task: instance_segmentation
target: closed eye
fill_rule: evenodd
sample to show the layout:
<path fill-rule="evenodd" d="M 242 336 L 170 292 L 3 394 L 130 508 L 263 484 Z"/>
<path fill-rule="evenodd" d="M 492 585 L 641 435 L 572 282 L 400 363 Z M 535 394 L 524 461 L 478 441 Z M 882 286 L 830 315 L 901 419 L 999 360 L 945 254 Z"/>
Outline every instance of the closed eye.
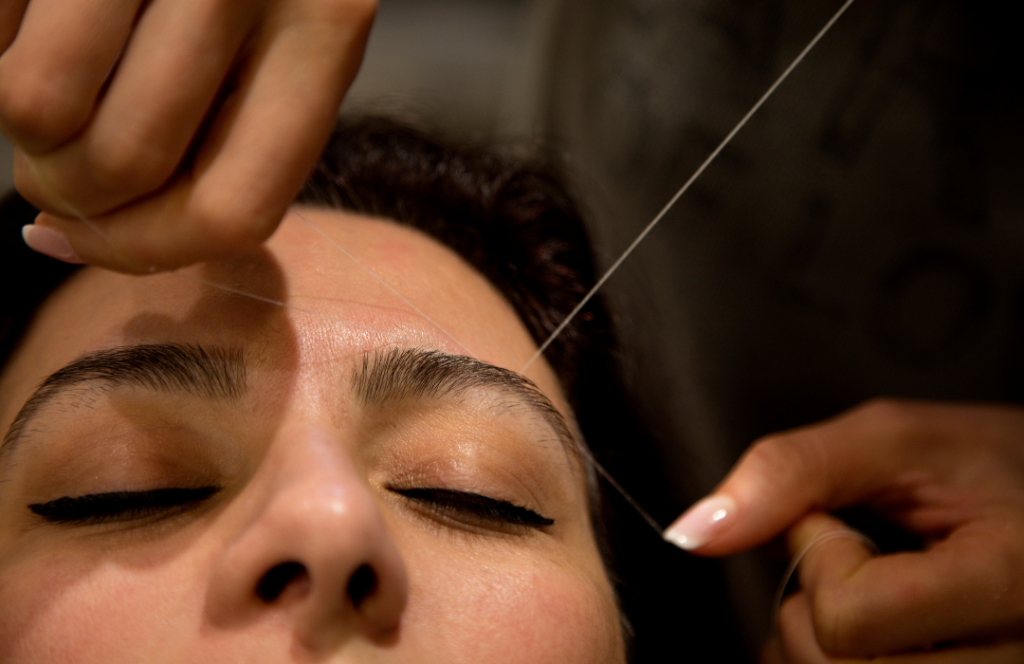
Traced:
<path fill-rule="evenodd" d="M 126 491 L 90 494 L 74 497 L 64 497 L 44 503 L 29 504 L 28 509 L 49 523 L 71 525 L 91 525 L 118 522 L 128 522 L 157 517 L 167 517 L 182 513 L 197 506 L 220 491 L 220 487 L 209 486 L 196 488 L 168 488 L 143 491 Z"/>
<path fill-rule="evenodd" d="M 424 504 L 445 514 L 456 518 L 468 516 L 503 525 L 521 526 L 540 528 L 553 525 L 555 520 L 543 516 L 535 511 L 504 501 L 473 493 L 439 488 L 408 488 L 388 487 L 389 490 L 416 502 Z"/>

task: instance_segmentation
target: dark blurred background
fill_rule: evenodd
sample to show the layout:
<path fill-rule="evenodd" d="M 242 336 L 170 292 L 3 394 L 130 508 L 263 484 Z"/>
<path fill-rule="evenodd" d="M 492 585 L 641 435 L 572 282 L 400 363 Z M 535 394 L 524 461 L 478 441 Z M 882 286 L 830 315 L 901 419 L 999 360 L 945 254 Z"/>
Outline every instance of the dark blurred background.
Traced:
<path fill-rule="evenodd" d="M 715 484 L 750 443 L 766 433 L 820 420 L 874 396 L 1017 402 L 1024 396 L 1024 163 L 1022 56 L 1012 4 L 983 0 L 860 0 L 607 286 L 628 344 L 627 376 L 659 441 L 652 454 L 637 450 L 652 478 L 670 483 L 666 492 L 630 467 L 621 479 L 664 524 Z M 840 0 L 382 0 L 363 71 L 344 105 L 343 113 L 383 112 L 468 141 L 493 143 L 514 154 L 545 154 L 565 168 L 592 218 L 600 255 L 606 265 L 618 255 L 834 12 Z M 627 513 L 621 536 L 636 541 L 622 593 L 635 625 L 637 661 L 741 661 L 753 655 L 769 629 L 771 597 L 785 559 L 773 548 L 720 563 L 702 563 L 666 546 Z M 0 154 L 0 185 L 10 181 L 10 158 Z"/>

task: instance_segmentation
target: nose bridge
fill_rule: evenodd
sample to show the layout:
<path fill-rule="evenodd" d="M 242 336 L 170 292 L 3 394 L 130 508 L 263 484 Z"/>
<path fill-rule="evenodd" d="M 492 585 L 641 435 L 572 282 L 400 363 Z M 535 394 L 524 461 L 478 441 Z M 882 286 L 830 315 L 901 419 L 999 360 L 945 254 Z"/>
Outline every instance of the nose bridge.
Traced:
<path fill-rule="evenodd" d="M 284 512 L 296 517 L 325 518 L 342 527 L 350 521 L 346 516 L 369 517 L 376 514 L 375 502 L 367 484 L 361 475 L 350 451 L 337 433 L 322 427 L 305 425 L 291 428 L 280 433 L 272 444 L 261 470 L 268 475 L 266 480 L 270 489 L 265 497 L 265 510 L 269 513 Z"/>
<path fill-rule="evenodd" d="M 261 511 L 252 527 L 254 532 L 264 531 L 282 550 L 299 552 L 312 564 L 319 562 L 330 563 L 328 570 L 348 558 L 367 557 L 378 538 L 387 536 L 386 529 L 370 489 L 358 473 L 352 460 L 342 450 L 332 450 L 320 442 L 302 441 L 300 435 L 272 479 L 272 487 Z M 316 435 L 303 432 L 306 436 Z"/>
<path fill-rule="evenodd" d="M 406 600 L 407 584 L 404 564 L 384 522 L 371 489 L 363 479 L 349 451 L 334 432 L 306 425 L 285 430 L 274 440 L 253 483 L 255 511 L 235 539 L 228 544 L 215 569 L 210 594 L 211 617 L 225 625 L 243 621 L 262 611 L 287 611 L 297 639 L 308 649 L 320 651 L 354 630 L 374 639 L 396 629 Z"/>

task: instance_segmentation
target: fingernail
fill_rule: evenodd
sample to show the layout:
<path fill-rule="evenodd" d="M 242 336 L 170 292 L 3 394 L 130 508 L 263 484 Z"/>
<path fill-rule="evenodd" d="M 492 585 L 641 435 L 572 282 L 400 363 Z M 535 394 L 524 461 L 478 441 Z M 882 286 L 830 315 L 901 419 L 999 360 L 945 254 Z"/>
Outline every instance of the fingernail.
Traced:
<path fill-rule="evenodd" d="M 64 262 L 80 264 L 84 263 L 71 246 L 64 234 L 53 228 L 31 224 L 23 226 L 22 231 L 23 240 L 28 247 L 39 253 Z"/>
<path fill-rule="evenodd" d="M 727 518 L 735 512 L 736 504 L 732 499 L 726 496 L 717 496 L 713 495 L 704 499 L 693 506 L 664 532 L 663 538 L 682 549 L 687 551 L 694 550 L 703 546 L 719 532 L 729 522 Z"/>

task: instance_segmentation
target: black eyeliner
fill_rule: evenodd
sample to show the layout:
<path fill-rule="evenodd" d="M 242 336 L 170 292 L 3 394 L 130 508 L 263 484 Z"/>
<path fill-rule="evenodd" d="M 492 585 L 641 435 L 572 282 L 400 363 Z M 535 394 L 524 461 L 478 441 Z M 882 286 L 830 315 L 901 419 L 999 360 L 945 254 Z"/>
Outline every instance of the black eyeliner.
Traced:
<path fill-rule="evenodd" d="M 220 487 L 208 486 L 195 488 L 169 488 L 144 491 L 125 491 L 91 494 L 74 497 L 64 497 L 44 503 L 29 504 L 28 508 L 35 514 L 50 523 L 87 525 L 114 522 L 126 522 L 185 510 L 209 498 L 220 491 Z"/>
<path fill-rule="evenodd" d="M 390 490 L 412 500 L 447 509 L 459 510 L 487 520 L 513 525 L 525 526 L 537 528 L 553 525 L 555 520 L 543 516 L 534 511 L 509 502 L 467 492 L 438 488 L 405 488 L 389 487 Z"/>

